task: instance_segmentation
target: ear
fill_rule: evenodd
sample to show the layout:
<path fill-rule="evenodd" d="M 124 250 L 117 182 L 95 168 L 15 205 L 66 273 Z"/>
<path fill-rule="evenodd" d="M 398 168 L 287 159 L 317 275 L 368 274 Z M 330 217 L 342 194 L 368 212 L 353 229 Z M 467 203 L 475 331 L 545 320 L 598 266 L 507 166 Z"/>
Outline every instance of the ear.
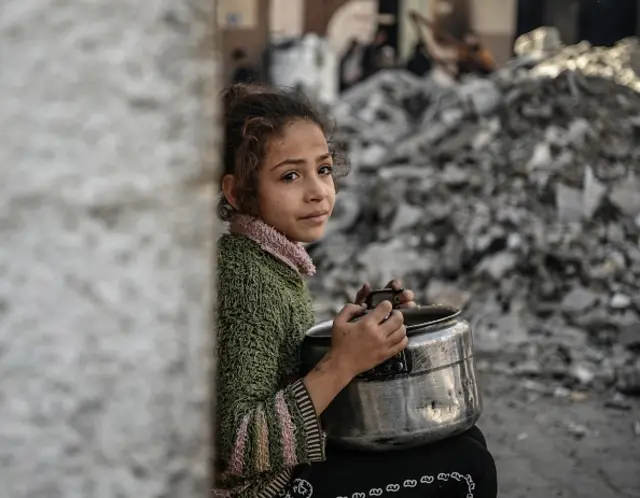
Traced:
<path fill-rule="evenodd" d="M 237 211 L 238 207 L 235 194 L 236 181 L 234 176 L 230 174 L 226 174 L 222 179 L 221 185 L 223 194 L 226 199 L 233 208 Z"/>

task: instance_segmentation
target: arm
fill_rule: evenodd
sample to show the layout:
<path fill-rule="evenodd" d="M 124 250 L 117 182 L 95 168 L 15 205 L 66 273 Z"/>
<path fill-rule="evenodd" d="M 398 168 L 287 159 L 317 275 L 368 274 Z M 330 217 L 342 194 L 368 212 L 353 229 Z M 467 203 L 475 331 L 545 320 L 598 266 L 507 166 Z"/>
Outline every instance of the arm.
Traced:
<path fill-rule="evenodd" d="M 309 391 L 303 381 L 299 380 L 282 389 L 278 389 L 280 380 L 278 368 L 282 330 L 282 324 L 276 315 L 264 313 L 259 316 L 248 314 L 246 309 L 230 307 L 219 312 L 219 372 L 217 418 L 220 457 L 225 475 L 249 479 L 262 473 L 279 471 L 303 463 L 310 463 L 324 460 L 324 440 L 317 414 Z M 261 299 L 260 306 L 270 306 L 267 299 Z"/>
<path fill-rule="evenodd" d="M 414 24 L 414 27 L 418 36 L 424 43 L 430 56 L 434 63 L 438 64 L 450 74 L 453 75 L 451 68 L 453 61 L 457 60 L 460 43 L 445 31 L 437 29 L 436 25 L 426 18 L 414 10 L 409 15 Z M 435 35 L 440 35 L 450 46 L 441 45 L 436 42 Z M 421 25 L 427 27 L 426 33 L 421 29 Z"/>
<path fill-rule="evenodd" d="M 324 357 L 316 366 L 312 371 L 307 374 L 303 381 L 313 402 L 317 415 L 321 414 L 333 400 L 347 385 L 353 379 L 353 374 L 348 367 L 348 365 L 342 364 L 338 358 L 329 351 Z"/>

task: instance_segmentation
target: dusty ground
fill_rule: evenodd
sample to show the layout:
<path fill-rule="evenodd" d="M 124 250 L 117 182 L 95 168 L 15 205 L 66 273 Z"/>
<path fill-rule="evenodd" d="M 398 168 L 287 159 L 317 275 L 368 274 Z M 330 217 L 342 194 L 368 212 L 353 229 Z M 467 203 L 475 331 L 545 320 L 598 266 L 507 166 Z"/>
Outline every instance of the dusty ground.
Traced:
<path fill-rule="evenodd" d="M 498 466 L 501 497 L 524 498 L 574 497 L 579 498 L 640 497 L 640 436 L 635 433 L 634 424 L 640 421 L 640 400 L 634 400 L 632 410 L 624 411 L 605 408 L 602 396 L 593 394 L 581 401 L 573 401 L 551 397 L 532 397 L 532 393 L 524 388 L 521 380 L 509 379 L 502 376 L 483 374 L 482 381 L 485 404 L 484 413 L 479 425 L 485 433 Z M 585 427 L 589 432 L 581 438 L 574 435 L 576 425 Z"/>

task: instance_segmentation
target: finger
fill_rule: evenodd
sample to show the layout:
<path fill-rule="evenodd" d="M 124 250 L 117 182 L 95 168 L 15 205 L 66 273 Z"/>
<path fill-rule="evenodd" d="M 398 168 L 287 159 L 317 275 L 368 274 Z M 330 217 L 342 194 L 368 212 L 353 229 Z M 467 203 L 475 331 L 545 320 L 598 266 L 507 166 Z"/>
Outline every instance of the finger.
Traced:
<path fill-rule="evenodd" d="M 386 288 L 389 288 L 394 290 L 398 290 L 402 289 L 402 284 L 400 280 L 399 279 L 395 279 L 391 281 L 386 285 Z"/>
<path fill-rule="evenodd" d="M 349 303 L 350 304 L 345 305 L 336 317 L 334 321 L 340 323 L 344 323 L 348 322 L 354 318 L 362 315 L 365 311 L 361 305 Z"/>
<path fill-rule="evenodd" d="M 414 292 L 408 289 L 406 289 L 401 293 L 396 296 L 398 300 L 397 302 L 401 304 L 409 302 L 414 300 L 415 296 Z"/>
<path fill-rule="evenodd" d="M 379 325 L 385 337 L 402 326 L 404 322 L 404 317 L 402 313 L 398 310 L 394 310 L 389 316 L 389 318 Z"/>
<path fill-rule="evenodd" d="M 392 311 L 393 307 L 390 301 L 386 300 L 380 303 L 373 311 L 369 313 L 366 319 L 376 324 L 380 324 Z"/>
<path fill-rule="evenodd" d="M 407 334 L 405 325 L 401 325 L 395 329 L 387 336 L 386 340 L 386 344 L 390 347 L 395 346 L 398 342 L 402 341 Z"/>
<path fill-rule="evenodd" d="M 389 349 L 390 357 L 392 357 L 396 355 L 402 351 L 407 347 L 409 341 L 407 336 L 399 333 L 398 337 L 398 341 L 392 344 Z"/>
<path fill-rule="evenodd" d="M 364 304 L 367 298 L 371 292 L 371 287 L 367 284 L 365 283 L 356 294 L 355 303 L 356 304 Z"/>
<path fill-rule="evenodd" d="M 402 309 L 408 309 L 417 308 L 418 306 L 416 302 L 414 301 L 410 301 L 398 305 L 397 308 Z"/>

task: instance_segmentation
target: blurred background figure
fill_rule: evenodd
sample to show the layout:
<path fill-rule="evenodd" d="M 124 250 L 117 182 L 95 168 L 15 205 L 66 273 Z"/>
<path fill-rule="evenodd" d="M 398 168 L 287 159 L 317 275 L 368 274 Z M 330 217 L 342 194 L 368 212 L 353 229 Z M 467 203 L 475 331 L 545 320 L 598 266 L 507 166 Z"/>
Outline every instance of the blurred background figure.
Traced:
<path fill-rule="evenodd" d="M 483 46 L 477 34 L 473 31 L 468 31 L 463 40 L 463 42 L 458 44 L 458 76 L 460 77 L 466 74 L 471 74 L 490 75 L 496 68 L 496 63 L 494 58 L 487 48 Z"/>
<path fill-rule="evenodd" d="M 339 88 L 341 92 L 347 89 L 360 80 L 362 76 L 362 68 L 363 48 L 357 39 L 353 38 L 350 42 L 346 50 L 340 60 L 339 69 L 340 74 L 339 75 L 340 81 Z"/>
<path fill-rule="evenodd" d="M 407 63 L 407 70 L 421 77 L 429 74 L 433 66 L 433 61 L 431 56 L 428 51 L 426 44 L 422 41 L 418 41 L 415 45 L 413 52 Z"/>
<path fill-rule="evenodd" d="M 381 48 L 380 55 L 379 69 L 388 69 L 392 68 L 396 66 L 396 52 L 394 48 L 389 45 L 385 45 Z"/>
<path fill-rule="evenodd" d="M 247 55 L 245 50 L 241 48 L 237 48 L 233 50 L 231 57 L 234 67 L 232 78 L 232 84 L 243 83 L 255 83 L 259 81 L 259 73 L 248 60 Z"/>
<path fill-rule="evenodd" d="M 362 62 L 362 69 L 363 79 L 367 78 L 379 71 L 382 67 L 383 61 L 383 48 L 387 45 L 388 39 L 388 35 L 384 29 L 379 29 L 372 42 L 365 47 Z"/>

